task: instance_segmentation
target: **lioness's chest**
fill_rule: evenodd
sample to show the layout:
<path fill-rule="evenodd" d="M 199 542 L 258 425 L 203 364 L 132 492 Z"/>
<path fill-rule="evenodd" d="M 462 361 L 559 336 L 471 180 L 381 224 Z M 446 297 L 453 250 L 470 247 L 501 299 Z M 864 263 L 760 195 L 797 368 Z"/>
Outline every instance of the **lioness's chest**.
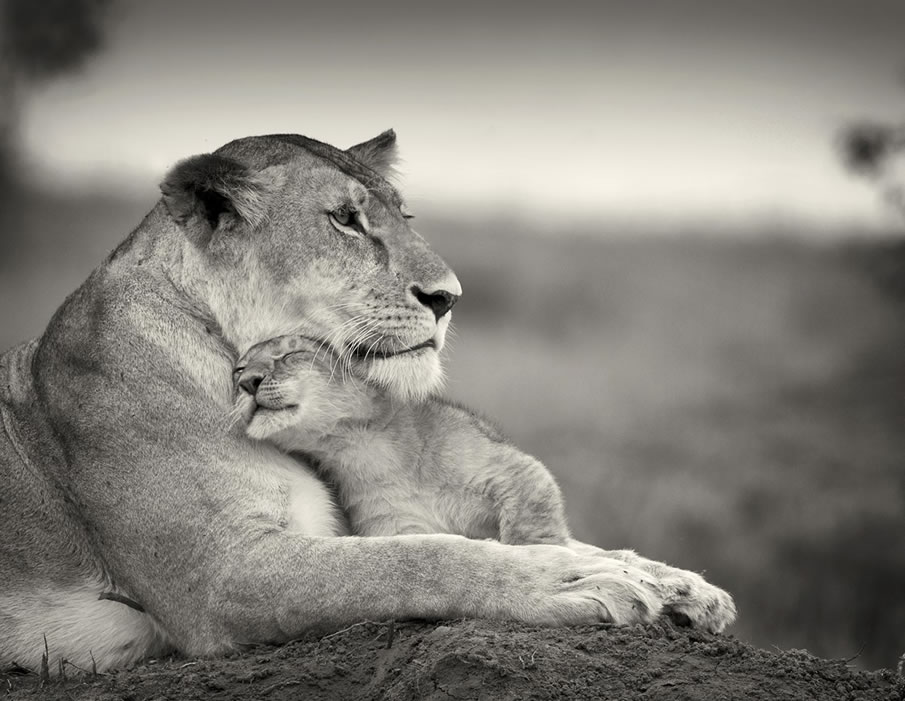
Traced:
<path fill-rule="evenodd" d="M 309 536 L 333 536 L 348 535 L 349 529 L 344 515 L 337 503 L 334 493 L 316 474 L 307 464 L 288 455 L 278 463 L 269 465 L 267 469 L 273 479 L 277 482 L 280 495 L 280 503 L 279 525 L 288 531 Z"/>

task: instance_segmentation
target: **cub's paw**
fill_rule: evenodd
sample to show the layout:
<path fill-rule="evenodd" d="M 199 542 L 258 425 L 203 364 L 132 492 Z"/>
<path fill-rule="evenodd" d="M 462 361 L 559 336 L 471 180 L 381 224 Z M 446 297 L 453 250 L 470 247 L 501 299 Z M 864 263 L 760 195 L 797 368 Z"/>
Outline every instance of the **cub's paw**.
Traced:
<path fill-rule="evenodd" d="M 736 620 L 737 612 L 733 599 L 727 592 L 709 583 L 696 573 L 679 569 L 671 568 L 669 572 L 663 575 L 660 580 L 663 597 L 663 613 L 676 623 L 719 634 Z"/>

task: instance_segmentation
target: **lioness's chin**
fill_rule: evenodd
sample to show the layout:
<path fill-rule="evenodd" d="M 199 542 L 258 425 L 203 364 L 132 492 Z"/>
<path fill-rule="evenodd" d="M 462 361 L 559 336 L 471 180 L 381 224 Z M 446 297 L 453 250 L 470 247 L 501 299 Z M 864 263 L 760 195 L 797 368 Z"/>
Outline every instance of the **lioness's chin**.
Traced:
<path fill-rule="evenodd" d="M 444 379 L 443 370 L 438 351 L 432 348 L 425 348 L 413 353 L 408 353 L 387 358 L 377 358 L 370 361 L 365 380 L 382 388 L 394 398 L 404 401 L 417 401 L 423 399 L 442 386 Z"/>

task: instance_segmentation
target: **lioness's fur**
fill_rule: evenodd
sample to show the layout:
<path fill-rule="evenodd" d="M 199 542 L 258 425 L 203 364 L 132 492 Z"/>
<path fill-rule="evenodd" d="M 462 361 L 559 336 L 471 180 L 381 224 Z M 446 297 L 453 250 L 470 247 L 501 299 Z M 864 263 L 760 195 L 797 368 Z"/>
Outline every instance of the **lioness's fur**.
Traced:
<path fill-rule="evenodd" d="M 258 341 L 297 333 L 324 341 L 340 357 L 370 351 L 366 379 L 402 400 L 426 395 L 438 383 L 448 307 L 462 290 L 451 270 L 407 224 L 399 195 L 379 173 L 391 162 L 396 137 L 390 132 L 346 152 L 293 134 L 243 139 L 177 165 L 162 184 L 163 198 L 129 236 L 60 307 L 41 337 L 10 350 L 0 360 L 0 664 L 38 668 L 47 640 L 52 670 L 62 657 L 84 668 L 109 669 L 173 648 L 190 655 L 213 655 L 246 643 L 289 640 L 308 630 L 335 629 L 363 619 L 493 617 L 543 624 L 647 621 L 661 609 L 669 588 L 640 568 L 555 546 L 511 546 L 450 535 L 347 538 L 328 491 L 306 467 L 274 447 L 253 441 L 226 419 L 232 406 L 232 369 L 239 356 Z M 703 624 L 718 629 L 733 617 L 722 609 Z"/>
<path fill-rule="evenodd" d="M 254 346 L 236 364 L 237 408 L 248 421 L 246 431 L 252 438 L 265 439 L 287 452 L 298 452 L 316 461 L 319 473 L 335 486 L 354 535 L 377 536 L 424 533 L 453 533 L 472 538 L 493 538 L 512 545 L 535 544 L 569 545 L 569 535 L 560 491 L 550 472 L 538 461 L 509 444 L 494 426 L 466 409 L 435 396 L 418 402 L 401 401 L 357 378 L 360 361 L 354 358 L 348 367 L 338 368 L 339 360 L 313 340 L 295 335 L 270 340 Z"/>

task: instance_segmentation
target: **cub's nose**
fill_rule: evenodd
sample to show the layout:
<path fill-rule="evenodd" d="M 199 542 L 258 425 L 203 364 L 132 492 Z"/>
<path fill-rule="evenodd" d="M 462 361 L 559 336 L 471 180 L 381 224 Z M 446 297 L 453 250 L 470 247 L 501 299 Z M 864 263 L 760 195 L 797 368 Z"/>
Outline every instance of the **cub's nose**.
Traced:
<path fill-rule="evenodd" d="M 240 388 L 251 396 L 254 397 L 263 380 L 264 376 L 263 374 L 252 371 L 247 373 L 243 372 L 239 379 L 238 384 Z"/>

